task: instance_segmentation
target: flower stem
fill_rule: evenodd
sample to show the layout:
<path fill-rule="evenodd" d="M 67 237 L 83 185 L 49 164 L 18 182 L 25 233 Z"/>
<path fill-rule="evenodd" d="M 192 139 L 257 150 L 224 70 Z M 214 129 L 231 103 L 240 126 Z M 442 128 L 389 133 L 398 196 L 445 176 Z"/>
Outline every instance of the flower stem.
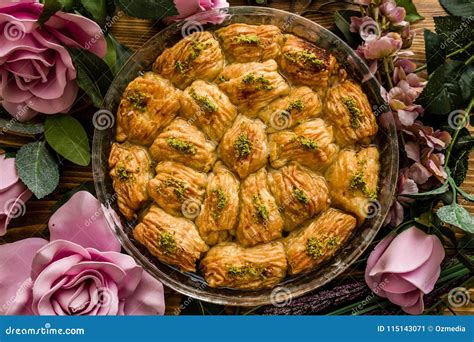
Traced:
<path fill-rule="evenodd" d="M 452 150 L 457 140 L 460 130 L 465 126 L 462 124 L 458 124 L 458 125 L 450 143 L 450 144 L 447 149 L 445 161 L 444 166 L 448 165 Z M 465 123 L 469 120 L 469 115 L 474 105 L 474 97 L 470 102 L 467 108 L 464 113 L 464 117 L 462 121 L 460 122 Z"/>
<path fill-rule="evenodd" d="M 386 75 L 387 81 L 390 89 L 394 88 L 393 87 L 393 85 L 390 73 L 389 64 L 388 59 L 386 58 L 383 59 L 384 72 Z"/>

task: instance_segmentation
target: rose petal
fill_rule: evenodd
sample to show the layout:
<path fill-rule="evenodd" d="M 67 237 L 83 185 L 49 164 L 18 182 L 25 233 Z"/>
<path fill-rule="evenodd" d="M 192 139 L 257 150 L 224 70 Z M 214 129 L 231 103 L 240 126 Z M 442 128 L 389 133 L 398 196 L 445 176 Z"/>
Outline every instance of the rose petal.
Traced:
<path fill-rule="evenodd" d="M 10 198 L 10 200 L 4 207 L 5 212 L 1 215 L 5 215 L 5 219 L 0 225 L 0 236 L 4 235 L 8 226 L 10 222 L 13 218 L 21 216 L 24 212 L 25 208 L 25 202 L 32 196 L 32 192 L 30 190 L 26 189 L 17 197 Z M 16 185 L 7 191 L 7 194 L 11 190 L 16 188 Z M 26 188 L 22 183 L 20 188 Z"/>
<path fill-rule="evenodd" d="M 25 281 L 29 278 L 30 275 L 32 262 L 37 251 L 48 243 L 46 240 L 38 238 L 30 238 L 11 243 L 0 245 L 0 304 L 0 313 L 5 314 L 6 310 L 16 302 L 17 298 L 17 294 L 25 294 L 28 286 L 23 286 Z"/>
<path fill-rule="evenodd" d="M 415 305 L 421 296 L 423 295 L 421 291 L 417 290 L 413 290 L 415 291 L 404 293 L 397 294 L 399 293 L 394 293 L 386 292 L 388 300 L 397 305 L 403 307 L 409 307 Z"/>
<path fill-rule="evenodd" d="M 372 276 L 384 273 L 404 273 L 412 271 L 416 269 L 426 262 L 432 253 L 433 245 L 433 239 L 427 234 L 415 227 L 411 227 L 399 234 L 390 244 L 370 271 L 369 275 Z"/>
<path fill-rule="evenodd" d="M 426 294 L 432 291 L 438 278 L 440 274 L 440 265 L 445 256 L 445 252 L 441 242 L 437 236 L 431 235 L 429 236 L 433 241 L 433 247 L 431 255 L 425 263 L 415 270 L 410 272 L 406 273 L 399 274 L 399 276 L 412 284 L 418 288 L 424 293 Z"/>
<path fill-rule="evenodd" d="M 381 256 L 385 251 L 395 237 L 395 235 L 388 235 L 381 241 L 377 245 L 368 257 L 367 264 L 365 272 L 365 280 L 368 286 L 374 291 L 378 288 L 378 295 L 384 297 L 385 297 L 384 291 L 378 287 L 382 277 L 380 276 L 372 277 L 374 276 L 369 276 L 369 274 Z"/>
<path fill-rule="evenodd" d="M 45 114 L 52 114 L 63 113 L 67 112 L 74 102 L 77 96 L 78 90 L 78 85 L 72 81 L 67 84 L 65 88 L 62 96 L 58 98 L 48 100 L 37 97 L 33 97 L 29 100 L 28 105 L 32 109 Z"/>
<path fill-rule="evenodd" d="M 3 107 L 12 117 L 21 122 L 24 122 L 29 120 L 36 116 L 38 112 L 28 107 L 26 103 L 12 103 L 5 101 L 0 101 L 0 103 Z"/>
<path fill-rule="evenodd" d="M 420 315 L 423 313 L 424 309 L 424 307 L 423 294 L 420 294 L 420 296 L 418 300 L 414 305 L 406 307 L 402 307 L 403 311 L 409 314 L 414 315 Z"/>
<path fill-rule="evenodd" d="M 18 182 L 19 178 L 16 169 L 15 162 L 15 158 L 6 158 L 6 154 L 0 154 L 0 170 L 2 170 L 2 175 L 0 178 L 0 193 L 6 190 Z"/>
<path fill-rule="evenodd" d="M 132 295 L 126 299 L 123 310 L 125 315 L 163 315 L 165 309 L 164 292 L 163 285 L 157 280 L 147 273 L 143 271 L 141 280 L 138 286 Z"/>
<path fill-rule="evenodd" d="M 385 279 L 383 290 L 386 292 L 388 292 L 396 294 L 401 294 L 413 291 L 413 290 L 417 290 L 417 287 L 400 276 L 395 274 L 387 274 L 384 279 Z"/>
<path fill-rule="evenodd" d="M 49 225 L 51 236 L 51 241 L 62 239 L 68 240 L 78 244 L 86 248 L 94 248 L 100 251 L 112 251 L 119 252 L 121 248 L 120 244 L 114 234 L 109 228 L 102 211 L 99 201 L 87 191 L 79 191 L 70 198 L 69 201 L 57 210 L 50 219 Z"/>

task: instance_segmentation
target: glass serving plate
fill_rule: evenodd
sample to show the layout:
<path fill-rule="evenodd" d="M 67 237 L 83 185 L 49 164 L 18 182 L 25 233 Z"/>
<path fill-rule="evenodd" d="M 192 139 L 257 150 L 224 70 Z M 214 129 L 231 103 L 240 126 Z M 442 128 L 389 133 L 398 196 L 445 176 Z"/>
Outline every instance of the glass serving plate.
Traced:
<path fill-rule="evenodd" d="M 148 272 L 167 286 L 183 294 L 202 300 L 224 305 L 255 306 L 273 303 L 279 305 L 287 303 L 293 298 L 300 296 L 324 285 L 345 271 L 367 248 L 379 230 L 387 214 L 393 199 L 398 169 L 398 146 L 394 121 L 384 120 L 384 128 L 380 125 L 379 132 L 374 142 L 378 146 L 381 157 L 380 191 L 378 199 L 370 209 L 373 209 L 365 223 L 356 229 L 346 244 L 332 259 L 310 273 L 287 278 L 275 288 L 249 291 L 209 287 L 204 279 L 198 274 L 183 272 L 172 266 L 161 262 L 150 254 L 144 247 L 134 240 L 132 231 L 137 222 L 128 222 L 114 212 L 119 213 L 111 180 L 109 176 L 108 159 L 111 146 L 115 139 L 115 115 L 122 94 L 129 82 L 150 68 L 155 59 L 164 49 L 173 45 L 185 36 L 197 30 L 214 30 L 233 23 L 260 24 L 269 24 L 277 26 L 285 33 L 292 33 L 330 51 L 353 79 L 359 81 L 368 97 L 375 115 L 379 116 L 389 108 L 380 95 L 381 86 L 369 71 L 368 68 L 352 49 L 332 33 L 316 23 L 297 15 L 279 10 L 255 7 L 234 7 L 213 11 L 223 17 L 220 25 L 202 25 L 198 22 L 209 14 L 200 14 L 181 22 L 173 24 L 157 34 L 132 56 L 116 77 L 106 96 L 103 108 L 94 115 L 96 129 L 93 141 L 93 173 L 97 195 L 103 206 L 107 222 L 120 241 L 124 249 Z"/>

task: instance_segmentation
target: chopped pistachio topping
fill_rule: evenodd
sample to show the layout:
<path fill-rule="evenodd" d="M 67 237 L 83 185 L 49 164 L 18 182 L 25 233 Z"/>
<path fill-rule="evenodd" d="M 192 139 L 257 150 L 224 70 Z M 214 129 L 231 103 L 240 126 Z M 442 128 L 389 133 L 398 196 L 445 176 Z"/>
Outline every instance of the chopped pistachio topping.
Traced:
<path fill-rule="evenodd" d="M 168 232 L 163 232 L 159 235 L 158 246 L 164 253 L 169 253 L 167 254 L 173 253 L 175 252 L 177 247 L 177 243 L 175 238 L 174 235 Z"/>
<path fill-rule="evenodd" d="M 185 195 L 187 188 L 184 182 L 171 178 L 167 178 L 164 182 L 165 187 L 169 187 L 173 188 L 173 192 L 179 202 L 183 202 L 185 198 Z"/>
<path fill-rule="evenodd" d="M 265 271 L 266 273 L 266 268 L 260 265 L 248 264 L 243 266 L 229 266 L 227 270 L 227 274 L 232 278 L 247 279 L 253 279 L 257 278 L 266 279 Z"/>
<path fill-rule="evenodd" d="M 354 192 L 354 191 L 359 190 L 365 195 L 369 198 L 374 199 L 378 198 L 377 197 L 377 190 L 369 190 L 367 186 L 363 171 L 361 169 L 352 175 L 352 176 L 350 180 L 349 189 Z"/>
<path fill-rule="evenodd" d="M 168 139 L 167 137 L 167 142 L 168 146 L 174 149 L 184 153 L 187 154 L 192 154 L 192 155 L 196 154 L 196 148 L 193 143 L 187 142 L 177 138 L 173 137 L 169 137 Z"/>
<path fill-rule="evenodd" d="M 235 153 L 236 158 L 244 158 L 248 156 L 252 151 L 252 143 L 248 137 L 246 133 L 241 133 L 233 145 Z"/>
<path fill-rule="evenodd" d="M 132 107 L 140 111 L 144 111 L 147 105 L 147 102 L 148 98 L 146 95 L 139 91 L 133 91 L 127 96 L 127 100 L 132 106 Z"/>
<path fill-rule="evenodd" d="M 290 103 L 286 111 L 291 112 L 292 110 L 296 110 L 299 111 L 303 110 L 305 106 L 301 98 Z"/>
<path fill-rule="evenodd" d="M 234 41 L 239 44 L 254 44 L 259 45 L 261 42 L 260 38 L 256 35 L 240 35 L 238 36 L 233 38 Z"/>
<path fill-rule="evenodd" d="M 215 196 L 216 202 L 216 207 L 212 214 L 215 219 L 219 218 L 221 214 L 227 203 L 227 199 L 224 191 L 220 188 L 212 190 L 212 194 Z"/>
<path fill-rule="evenodd" d="M 269 212 L 267 208 L 264 204 L 260 196 L 256 194 L 253 198 L 253 202 L 255 210 L 255 212 L 254 216 L 257 221 L 261 223 L 263 223 L 267 221 L 269 217 Z"/>
<path fill-rule="evenodd" d="M 320 59 L 313 53 L 310 50 L 307 49 L 300 51 L 294 51 L 285 53 L 284 56 L 286 59 L 294 63 L 302 64 L 317 68 L 322 68 L 320 67 L 324 66 L 324 61 Z"/>
<path fill-rule="evenodd" d="M 294 187 L 293 190 L 293 194 L 296 199 L 300 202 L 304 204 L 307 204 L 309 201 L 309 199 L 307 195 L 303 190 L 296 187 Z"/>
<path fill-rule="evenodd" d="M 342 96 L 342 101 L 345 106 L 349 112 L 351 116 L 350 121 L 352 129 L 353 128 L 358 128 L 360 125 L 361 116 L 362 116 L 360 108 L 358 107 L 356 102 L 354 98 L 350 96 L 344 96 L 343 98 Z"/>
<path fill-rule="evenodd" d="M 313 139 L 304 137 L 300 137 L 299 136 L 298 141 L 305 149 L 313 151 L 317 149 L 318 147 L 317 142 Z"/>
<path fill-rule="evenodd" d="M 211 45 L 211 42 L 205 43 L 200 42 L 196 41 L 192 41 L 191 44 L 189 51 L 190 53 L 188 57 L 183 61 L 179 61 L 179 60 L 175 62 L 175 67 L 178 72 L 183 73 L 187 71 L 191 66 L 191 65 L 200 55 L 202 51 Z"/>
<path fill-rule="evenodd" d="M 223 82 L 230 80 L 223 75 L 222 75 L 218 77 L 218 81 Z"/>
<path fill-rule="evenodd" d="M 116 172 L 118 177 L 120 181 L 124 182 L 129 180 L 132 179 L 132 173 L 129 171 L 127 169 L 125 165 L 121 163 L 119 163 L 118 165 L 117 163 Z"/>
<path fill-rule="evenodd" d="M 327 250 L 336 248 L 339 244 L 339 237 L 324 237 L 322 238 L 312 237 L 307 240 L 306 251 L 307 255 L 314 259 L 321 257 Z"/>
<path fill-rule="evenodd" d="M 197 94 L 194 89 L 191 89 L 189 93 L 191 97 L 198 105 L 204 112 L 208 113 L 215 112 L 218 108 L 216 104 L 212 102 L 208 96 L 202 95 Z"/>
<path fill-rule="evenodd" d="M 274 86 L 270 85 L 270 81 L 264 76 L 263 75 L 256 77 L 254 73 L 249 73 L 242 78 L 243 83 L 251 85 L 252 84 L 256 85 L 255 86 L 255 90 L 259 91 L 260 90 L 272 90 Z"/>

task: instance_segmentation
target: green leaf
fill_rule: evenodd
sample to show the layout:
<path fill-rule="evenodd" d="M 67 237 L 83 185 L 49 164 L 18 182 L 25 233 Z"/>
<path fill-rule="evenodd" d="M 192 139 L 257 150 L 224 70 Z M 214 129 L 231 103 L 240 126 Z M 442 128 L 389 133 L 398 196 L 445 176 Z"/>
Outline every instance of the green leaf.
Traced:
<path fill-rule="evenodd" d="M 468 211 L 461 206 L 454 202 L 453 204 L 439 208 L 436 213 L 439 218 L 444 222 L 455 226 L 465 231 L 470 233 L 474 233 L 474 217 L 470 215 Z"/>
<path fill-rule="evenodd" d="M 101 106 L 104 97 L 113 79 L 112 73 L 106 62 L 87 50 L 83 50 L 72 48 L 67 49 L 70 53 L 77 71 L 77 82 L 80 88 L 90 97 L 97 108 Z"/>
<path fill-rule="evenodd" d="M 466 46 L 472 42 L 472 38 L 474 35 L 474 26 L 471 19 L 467 18 L 448 16 L 441 17 L 434 17 L 435 27 L 436 33 L 444 40 L 441 46 L 446 52 L 448 54 Z M 474 44 L 466 51 L 451 58 L 457 60 L 466 61 L 474 52 Z"/>
<path fill-rule="evenodd" d="M 119 7 L 128 15 L 134 17 L 145 19 L 161 20 L 166 17 L 178 14 L 174 4 L 174 0 L 143 0 L 139 1 L 133 0 L 115 0 L 115 4 Z"/>
<path fill-rule="evenodd" d="M 417 100 L 417 103 L 421 104 L 424 108 L 432 114 L 439 115 L 446 115 L 458 108 L 462 108 L 466 101 L 463 100 L 461 88 L 459 82 L 460 77 L 466 69 L 464 63 L 457 61 L 453 61 L 437 68 L 432 74 L 427 84 Z"/>
<path fill-rule="evenodd" d="M 472 137 L 468 129 L 462 128 L 459 132 L 458 137 L 452 149 L 450 160 L 448 162 L 448 166 L 452 177 L 456 185 L 459 186 L 463 183 L 468 171 L 469 156 L 471 151 L 474 147 L 474 137 Z"/>
<path fill-rule="evenodd" d="M 468 101 L 472 98 L 474 97 L 474 66 L 472 65 L 471 65 L 467 67 L 467 69 L 461 74 L 459 82 L 462 93 L 463 100 Z"/>
<path fill-rule="evenodd" d="M 63 6 L 60 1 L 56 0 L 45 0 L 44 3 L 43 9 L 37 21 L 38 25 L 42 26 L 43 24 L 49 20 L 51 16 L 52 16 L 63 8 Z"/>
<path fill-rule="evenodd" d="M 107 45 L 108 49 L 106 57 L 104 59 L 109 66 L 115 76 L 131 56 L 133 52 L 125 46 L 118 42 L 113 35 L 109 33 L 107 36 Z"/>
<path fill-rule="evenodd" d="M 427 198 L 442 194 L 446 192 L 449 188 L 449 184 L 450 183 L 446 182 L 439 187 L 433 190 L 427 192 L 412 194 L 405 194 L 401 195 L 404 197 L 413 198 Z"/>
<path fill-rule="evenodd" d="M 414 5 L 412 0 L 396 0 L 397 5 L 406 9 L 406 15 L 405 20 L 409 22 L 409 23 L 413 23 L 424 19 L 424 17 L 419 14 L 417 10 L 415 5 Z"/>
<path fill-rule="evenodd" d="M 86 132 L 78 120 L 68 115 L 52 115 L 46 117 L 45 126 L 45 138 L 49 145 L 59 154 L 68 160 L 76 164 L 83 166 L 89 165 L 91 156 L 88 138 Z"/>
<path fill-rule="evenodd" d="M 104 26 L 106 21 L 107 12 L 106 11 L 106 1 L 104 0 L 80 0 L 80 2 L 85 9 L 91 14 L 93 19 L 101 26 Z"/>
<path fill-rule="evenodd" d="M 7 119 L 0 118 L 0 127 L 2 131 L 8 131 L 23 134 L 28 134 L 32 135 L 37 134 L 44 132 L 44 127 L 42 123 L 26 123 L 20 122 L 14 119 L 7 120 Z"/>
<path fill-rule="evenodd" d="M 442 40 L 440 36 L 434 33 L 427 29 L 424 30 L 425 50 L 428 74 L 431 74 L 435 69 L 444 64 L 446 56 L 446 50 L 441 48 Z"/>
<path fill-rule="evenodd" d="M 338 29 L 342 34 L 345 40 L 351 47 L 355 48 L 360 43 L 361 39 L 359 35 L 350 31 L 350 17 L 354 16 L 356 17 L 360 17 L 360 12 L 356 11 L 348 10 L 339 10 L 335 12 L 334 18 L 335 24 Z"/>
<path fill-rule="evenodd" d="M 441 5 L 445 8 L 446 11 L 455 16 L 463 16 L 468 17 L 474 15 L 474 1 L 472 0 L 440 0 Z"/>
<path fill-rule="evenodd" d="M 59 171 L 56 157 L 48 150 L 45 140 L 36 142 L 30 143 L 21 147 L 16 156 L 16 163 L 17 171 L 21 180 L 35 195 L 39 199 L 48 195 L 54 191 L 59 182 Z"/>

